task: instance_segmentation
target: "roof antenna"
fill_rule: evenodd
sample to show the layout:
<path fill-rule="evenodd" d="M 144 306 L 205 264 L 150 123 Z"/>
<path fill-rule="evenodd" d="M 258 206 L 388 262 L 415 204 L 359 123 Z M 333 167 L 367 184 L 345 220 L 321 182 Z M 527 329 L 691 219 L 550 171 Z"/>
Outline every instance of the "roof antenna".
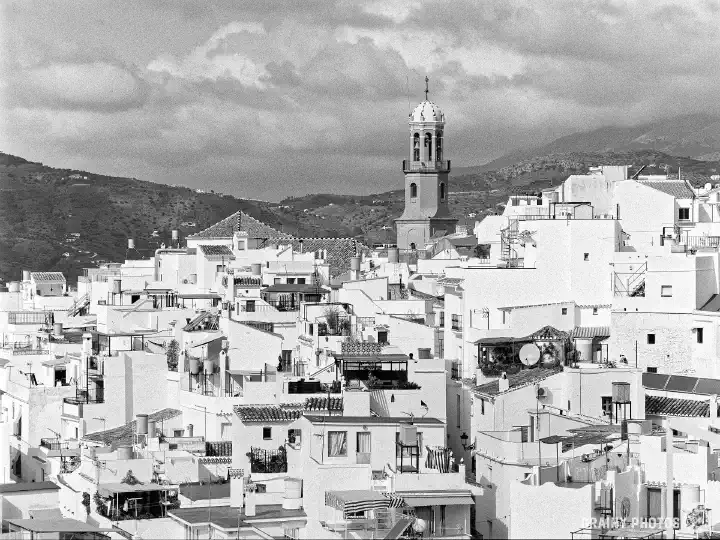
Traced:
<path fill-rule="evenodd" d="M 429 81 L 429 79 L 426 75 L 425 80 L 426 85 L 425 92 L 425 101 L 428 101 L 428 97 L 429 89 L 428 85 Z"/>

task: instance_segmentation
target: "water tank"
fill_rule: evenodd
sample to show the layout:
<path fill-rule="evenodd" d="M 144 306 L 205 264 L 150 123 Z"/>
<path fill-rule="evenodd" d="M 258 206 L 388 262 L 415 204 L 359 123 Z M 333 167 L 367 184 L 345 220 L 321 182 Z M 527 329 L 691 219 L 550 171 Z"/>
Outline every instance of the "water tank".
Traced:
<path fill-rule="evenodd" d="M 148 420 L 148 436 L 151 437 L 155 437 L 156 435 L 156 421 L 154 420 Z"/>
<path fill-rule="evenodd" d="M 289 477 L 284 480 L 285 491 L 282 506 L 283 509 L 290 510 L 299 510 L 302 506 L 302 479 L 298 478 L 289 478 Z"/>
<path fill-rule="evenodd" d="M 179 231 L 177 230 L 172 230 L 171 232 L 171 236 L 173 241 L 177 241 L 179 238 Z"/>
<path fill-rule="evenodd" d="M 399 252 L 398 248 L 389 248 L 388 251 L 388 262 L 391 263 L 398 263 L 399 261 Z"/>
<path fill-rule="evenodd" d="M 16 293 L 20 292 L 21 287 L 19 282 L 9 282 L 8 284 L 7 282 L 8 291 L 11 293 Z"/>
<path fill-rule="evenodd" d="M 115 294 L 121 294 L 122 288 L 121 279 L 113 279 L 112 286 L 112 293 Z"/>
<path fill-rule="evenodd" d="M 400 427 L 400 432 L 399 441 L 404 445 L 413 445 L 417 444 L 417 429 L 415 426 L 404 425 Z"/>
<path fill-rule="evenodd" d="M 133 459 L 133 450 L 131 446 L 121 446 L 117 448 L 117 460 L 129 460 Z"/>
<path fill-rule="evenodd" d="M 360 271 L 361 259 L 360 257 L 352 257 L 350 260 L 350 270 L 352 271 L 356 271 L 356 272 Z"/>
<path fill-rule="evenodd" d="M 630 383 L 624 382 L 612 382 L 612 403 L 630 403 Z"/>
<path fill-rule="evenodd" d="M 63 323 L 61 322 L 55 322 L 53 326 L 53 335 L 56 336 L 62 336 L 63 334 Z"/>
<path fill-rule="evenodd" d="M 133 249 L 135 248 L 134 239 L 130 238 L 128 240 L 128 249 Z"/>
<path fill-rule="evenodd" d="M 138 414 L 136 418 L 136 433 L 139 435 L 148 435 L 148 414 Z"/>
<path fill-rule="evenodd" d="M 23 270 L 22 275 L 22 280 L 25 282 L 29 282 L 31 278 L 31 272 L 28 270 Z"/>
<path fill-rule="evenodd" d="M 203 361 L 203 369 L 206 374 L 212 374 L 214 371 L 214 362 L 211 360 L 207 359 Z"/>
<path fill-rule="evenodd" d="M 262 272 L 262 265 L 259 263 L 254 263 L 252 264 L 251 265 L 251 269 L 252 275 L 256 276 L 260 276 Z"/>
<path fill-rule="evenodd" d="M 187 437 L 193 437 L 193 424 L 189 424 L 186 426 L 185 435 Z"/>
<path fill-rule="evenodd" d="M 199 374 L 200 370 L 200 363 L 199 359 L 191 358 L 190 358 L 188 363 L 189 365 L 189 371 L 192 375 L 196 375 Z"/>

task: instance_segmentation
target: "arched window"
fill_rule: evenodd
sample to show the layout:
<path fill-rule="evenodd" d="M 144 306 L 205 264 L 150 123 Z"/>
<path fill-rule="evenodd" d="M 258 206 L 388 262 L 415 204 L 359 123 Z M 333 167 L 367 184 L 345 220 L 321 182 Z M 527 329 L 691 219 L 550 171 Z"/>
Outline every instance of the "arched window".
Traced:
<path fill-rule="evenodd" d="M 410 245 L 410 249 L 412 250 L 416 250 L 416 245 L 413 241 Z"/>
<path fill-rule="evenodd" d="M 413 161 L 420 161 L 420 144 L 419 140 L 420 138 L 419 133 L 415 133 L 413 139 Z"/>
<path fill-rule="evenodd" d="M 426 133 L 425 136 L 424 141 L 424 145 L 427 150 L 427 159 L 428 161 L 432 161 L 432 136 L 430 133 Z"/>
<path fill-rule="evenodd" d="M 417 184 L 415 183 L 411 183 L 410 186 L 410 197 L 412 198 L 416 198 L 417 196 Z"/>
<path fill-rule="evenodd" d="M 437 133 L 436 138 L 436 153 L 435 153 L 437 162 L 442 160 L 442 143 L 443 135 L 442 131 L 441 131 Z"/>
<path fill-rule="evenodd" d="M 445 185 L 443 181 L 440 185 L 440 199 L 443 200 L 444 200 L 446 196 L 445 189 Z"/>

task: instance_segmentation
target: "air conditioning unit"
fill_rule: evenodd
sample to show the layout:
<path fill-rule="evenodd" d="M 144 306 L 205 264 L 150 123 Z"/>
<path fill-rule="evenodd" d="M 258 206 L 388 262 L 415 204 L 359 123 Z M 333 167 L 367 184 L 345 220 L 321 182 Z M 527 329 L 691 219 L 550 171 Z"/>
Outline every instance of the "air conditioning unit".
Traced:
<path fill-rule="evenodd" d="M 538 387 L 537 390 L 536 394 L 537 398 L 543 398 L 547 396 L 547 389 L 542 387 Z"/>

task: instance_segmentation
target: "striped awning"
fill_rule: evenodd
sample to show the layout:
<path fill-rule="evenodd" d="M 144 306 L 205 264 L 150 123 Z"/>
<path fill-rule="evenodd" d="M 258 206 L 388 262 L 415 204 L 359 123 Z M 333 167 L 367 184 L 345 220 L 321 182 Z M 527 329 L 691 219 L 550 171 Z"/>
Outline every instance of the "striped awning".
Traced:
<path fill-rule="evenodd" d="M 348 491 L 327 491 L 325 498 L 326 506 L 341 510 L 346 514 L 386 508 L 390 507 L 390 500 L 378 492 L 367 490 L 350 490 Z"/>
<path fill-rule="evenodd" d="M 389 499 L 390 503 L 389 508 L 400 508 L 407 507 L 407 504 L 403 497 L 394 493 L 384 492 L 383 491 L 383 495 Z"/>

